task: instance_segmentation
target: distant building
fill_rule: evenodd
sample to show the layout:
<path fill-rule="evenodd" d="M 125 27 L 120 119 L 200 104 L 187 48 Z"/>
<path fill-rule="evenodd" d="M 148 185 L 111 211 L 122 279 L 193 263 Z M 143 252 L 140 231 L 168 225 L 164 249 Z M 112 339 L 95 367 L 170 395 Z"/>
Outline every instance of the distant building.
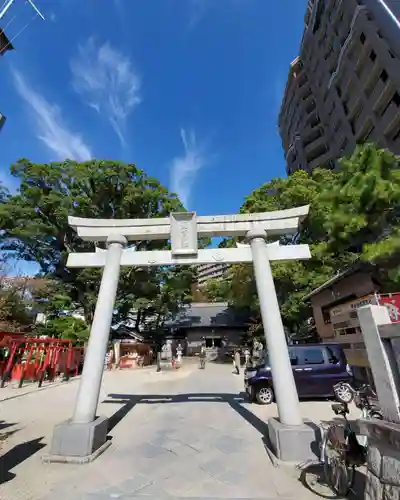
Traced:
<path fill-rule="evenodd" d="M 200 287 L 206 285 L 207 281 L 214 279 L 222 279 L 225 275 L 230 265 L 226 263 L 212 263 L 210 264 L 202 264 L 197 267 L 198 277 L 198 284 Z"/>
<path fill-rule="evenodd" d="M 318 167 L 335 168 L 337 158 L 352 153 L 357 143 L 372 141 L 396 154 L 400 153 L 400 2 L 393 0 L 308 0 L 304 32 L 298 57 L 291 64 L 282 103 L 279 119 L 279 128 L 286 157 L 288 175 L 299 169 L 309 172 Z"/>
<path fill-rule="evenodd" d="M 365 305 L 377 303 L 377 295 L 380 291 L 381 287 L 379 280 L 372 267 L 364 266 L 356 266 L 337 275 L 310 293 L 305 299 L 311 302 L 317 333 L 323 342 L 340 343 L 346 355 L 347 361 L 352 368 L 355 376 L 362 381 L 372 382 L 372 375 L 358 318 L 357 309 Z"/>
<path fill-rule="evenodd" d="M 226 303 L 193 303 L 188 306 L 172 320 L 167 322 L 165 326 L 171 331 L 171 338 L 179 339 L 182 343 L 185 349 L 185 354 L 192 355 L 199 353 L 202 344 L 205 344 L 206 348 L 213 350 L 217 353 L 229 351 L 235 346 L 239 346 L 248 329 L 249 320 L 248 315 L 231 307 Z"/>

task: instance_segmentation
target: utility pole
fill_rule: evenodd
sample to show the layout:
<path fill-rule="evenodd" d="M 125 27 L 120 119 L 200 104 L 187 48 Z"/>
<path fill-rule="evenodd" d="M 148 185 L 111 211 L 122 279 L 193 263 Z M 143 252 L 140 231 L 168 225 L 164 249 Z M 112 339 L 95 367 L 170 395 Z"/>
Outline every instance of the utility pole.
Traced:
<path fill-rule="evenodd" d="M 27 28 L 31 21 L 28 21 L 21 29 L 17 30 L 17 32 L 14 36 L 9 39 L 5 32 L 13 21 L 15 16 L 10 19 L 5 27 L 0 27 L 0 56 L 4 55 L 8 51 L 10 51 L 14 49 L 12 42 Z M 2 22 L 6 15 L 14 4 L 15 0 L 5 0 L 0 8 L 0 22 Z M 43 21 L 45 18 L 32 0 L 25 0 L 25 3 L 28 3 L 35 12 L 36 14 L 32 20 L 37 17 L 40 17 Z M 5 115 L 0 112 L 0 132 L 6 120 Z"/>
<path fill-rule="evenodd" d="M 7 0 L 4 5 L 1 11 L 0 12 L 0 21 L 8 11 L 15 1 L 16 0 Z M 34 10 L 38 16 L 45 20 L 44 16 L 36 6 L 32 0 L 26 0 L 26 3 L 29 3 L 30 5 Z"/>

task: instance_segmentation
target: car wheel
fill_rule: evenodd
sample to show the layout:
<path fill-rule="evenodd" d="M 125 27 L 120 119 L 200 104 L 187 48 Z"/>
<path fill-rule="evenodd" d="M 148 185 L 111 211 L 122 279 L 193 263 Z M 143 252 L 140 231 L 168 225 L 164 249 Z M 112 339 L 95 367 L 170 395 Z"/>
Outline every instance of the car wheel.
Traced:
<path fill-rule="evenodd" d="M 340 384 L 339 384 L 335 387 L 334 392 L 336 399 L 341 402 L 344 403 L 348 404 L 352 402 L 354 398 L 354 393 L 350 385 L 346 383 L 342 383 Z"/>
<path fill-rule="evenodd" d="M 270 387 L 266 385 L 261 385 L 255 389 L 255 397 L 257 402 L 262 405 L 268 405 L 272 403 L 274 399 L 273 389 Z"/>

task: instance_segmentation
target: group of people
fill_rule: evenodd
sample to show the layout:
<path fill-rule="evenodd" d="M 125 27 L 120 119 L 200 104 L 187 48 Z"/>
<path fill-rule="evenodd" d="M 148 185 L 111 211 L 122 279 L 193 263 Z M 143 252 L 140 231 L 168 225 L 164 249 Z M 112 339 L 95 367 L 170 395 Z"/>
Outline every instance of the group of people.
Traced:
<path fill-rule="evenodd" d="M 251 362 L 251 350 L 247 347 L 242 350 L 238 348 L 234 350 L 232 356 L 234 373 L 238 375 L 240 374 L 242 355 L 243 353 L 244 358 L 244 362 L 245 366 L 249 366 Z M 200 368 L 205 368 L 206 359 L 207 357 L 207 353 L 205 345 L 202 344 L 199 356 L 200 360 Z"/>

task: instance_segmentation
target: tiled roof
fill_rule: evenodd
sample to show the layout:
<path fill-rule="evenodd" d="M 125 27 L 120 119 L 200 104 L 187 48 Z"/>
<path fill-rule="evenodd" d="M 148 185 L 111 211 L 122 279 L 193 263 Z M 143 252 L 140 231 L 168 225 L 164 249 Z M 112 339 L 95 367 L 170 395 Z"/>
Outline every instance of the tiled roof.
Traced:
<path fill-rule="evenodd" d="M 165 323 L 167 327 L 177 328 L 220 327 L 241 327 L 246 325 L 248 321 L 248 315 L 238 310 L 231 307 L 226 303 L 193 303 L 189 306 L 188 306 L 172 320 Z"/>

